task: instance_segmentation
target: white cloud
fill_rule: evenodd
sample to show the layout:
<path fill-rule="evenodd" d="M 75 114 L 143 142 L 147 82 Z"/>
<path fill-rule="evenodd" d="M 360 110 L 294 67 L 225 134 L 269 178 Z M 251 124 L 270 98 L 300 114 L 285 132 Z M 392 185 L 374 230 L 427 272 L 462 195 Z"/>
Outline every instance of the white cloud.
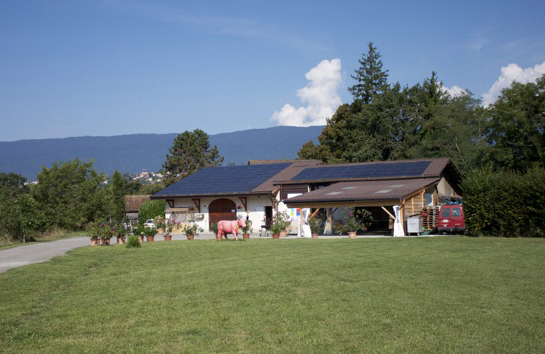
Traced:
<path fill-rule="evenodd" d="M 468 93 L 467 91 L 456 85 L 450 88 L 447 87 L 442 85 L 441 88 L 444 92 L 448 93 L 451 97 L 454 97 L 461 96 Z"/>
<path fill-rule="evenodd" d="M 511 86 L 513 82 L 525 83 L 536 82 L 538 78 L 545 74 L 545 61 L 532 67 L 524 69 L 513 63 L 501 68 L 501 74 L 499 77 L 489 90 L 488 92 L 482 95 L 483 105 L 486 107 L 495 102 L 500 95 L 502 90 Z"/>
<path fill-rule="evenodd" d="M 342 103 L 338 90 L 342 82 L 341 71 L 341 59 L 323 60 L 323 61 L 306 73 L 305 77 L 311 83 L 297 91 L 297 95 L 302 103 L 307 105 L 296 108 L 290 104 L 285 104 L 280 111 L 276 111 L 272 116 L 271 120 L 279 125 L 290 126 L 302 126 L 325 125 L 327 118 L 330 118 Z"/>

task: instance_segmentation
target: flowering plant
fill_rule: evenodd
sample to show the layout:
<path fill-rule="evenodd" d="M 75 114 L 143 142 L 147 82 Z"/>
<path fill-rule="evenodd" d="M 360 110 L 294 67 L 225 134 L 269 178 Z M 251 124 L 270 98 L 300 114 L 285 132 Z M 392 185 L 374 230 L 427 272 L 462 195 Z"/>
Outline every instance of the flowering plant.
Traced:
<path fill-rule="evenodd" d="M 203 232 L 203 229 L 199 227 L 198 226 L 194 221 L 190 221 L 187 225 L 185 225 L 182 231 L 187 235 L 194 235 L 198 232 Z"/>
<path fill-rule="evenodd" d="M 161 216 L 156 216 L 154 219 L 154 223 L 156 228 L 164 228 L 165 226 L 165 218 Z"/>
<path fill-rule="evenodd" d="M 340 234 L 347 232 L 355 232 L 359 230 L 367 230 L 367 229 L 372 218 L 371 213 L 365 209 L 356 209 L 353 207 L 345 207 L 341 212 L 341 222 L 334 226 L 336 230 Z"/>
<path fill-rule="evenodd" d="M 171 219 L 168 219 L 165 224 L 165 230 L 167 235 L 171 233 L 172 231 L 178 224 L 177 222 Z"/>
<path fill-rule="evenodd" d="M 273 234 L 279 234 L 284 228 L 283 224 L 277 220 L 276 220 L 272 222 L 271 225 L 270 229 Z"/>
<path fill-rule="evenodd" d="M 112 230 L 110 227 L 110 225 L 104 222 L 100 224 L 99 229 L 99 238 L 101 238 L 103 240 L 109 240 L 112 236 Z"/>
<path fill-rule="evenodd" d="M 279 212 L 276 214 L 275 223 L 278 223 L 280 226 L 282 231 L 283 230 L 287 230 L 291 223 L 291 219 L 288 213 L 284 211 L 285 212 Z"/>

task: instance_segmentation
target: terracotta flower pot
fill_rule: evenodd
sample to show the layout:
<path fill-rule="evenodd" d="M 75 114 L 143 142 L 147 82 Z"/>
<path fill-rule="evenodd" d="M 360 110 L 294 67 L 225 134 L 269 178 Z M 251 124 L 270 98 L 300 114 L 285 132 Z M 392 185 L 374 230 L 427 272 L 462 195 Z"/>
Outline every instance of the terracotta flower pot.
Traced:
<path fill-rule="evenodd" d="M 138 235 L 139 242 L 142 243 L 144 242 L 144 237 L 140 235 L 139 237 Z"/>
<path fill-rule="evenodd" d="M 187 235 L 187 240 L 194 240 L 194 235 Z"/>
<path fill-rule="evenodd" d="M 284 231 L 280 231 L 280 237 L 286 237 L 287 235 L 287 231 L 283 230 Z"/>
<path fill-rule="evenodd" d="M 118 236 L 117 239 L 117 243 L 120 244 L 125 244 L 125 238 L 123 237 Z"/>
<path fill-rule="evenodd" d="M 165 235 L 164 238 L 165 241 L 171 241 L 172 239 L 172 235 Z"/>
<path fill-rule="evenodd" d="M 161 235 L 164 234 L 164 228 L 158 228 L 157 230 L 159 235 L 160 233 Z"/>
<path fill-rule="evenodd" d="M 318 238 L 318 234 L 316 233 L 314 233 L 311 235 L 312 239 L 317 239 Z"/>
<path fill-rule="evenodd" d="M 110 239 L 102 239 L 102 245 L 110 245 Z"/>
<path fill-rule="evenodd" d="M 354 239 L 356 238 L 356 234 L 358 233 L 355 232 L 348 232 L 348 237 L 350 238 L 354 238 Z"/>
<path fill-rule="evenodd" d="M 250 234 L 243 234 L 243 238 L 245 239 L 249 239 L 250 238 Z"/>
<path fill-rule="evenodd" d="M 99 245 L 99 239 L 96 237 L 92 237 L 91 240 L 91 246 L 95 246 Z"/>
<path fill-rule="evenodd" d="M 275 234 L 273 233 L 272 235 L 273 239 L 278 239 L 279 238 L 279 234 Z"/>
<path fill-rule="evenodd" d="M 153 234 L 152 236 L 147 235 L 146 238 L 147 238 L 147 242 L 154 242 L 154 238 Z"/>

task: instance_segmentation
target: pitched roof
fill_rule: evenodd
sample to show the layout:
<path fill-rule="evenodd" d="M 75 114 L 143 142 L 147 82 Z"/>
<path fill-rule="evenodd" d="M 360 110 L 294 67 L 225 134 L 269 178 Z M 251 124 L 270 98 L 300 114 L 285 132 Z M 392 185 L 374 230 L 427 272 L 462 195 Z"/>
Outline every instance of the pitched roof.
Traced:
<path fill-rule="evenodd" d="M 170 186 L 153 195 L 151 199 L 162 199 L 170 197 L 200 196 L 213 195 L 230 195 L 243 194 L 266 193 L 272 191 L 272 182 L 270 189 L 264 188 L 263 184 L 283 170 L 290 166 L 290 163 L 281 163 L 277 164 L 266 164 L 216 167 L 205 168 Z M 260 187 L 257 191 L 253 190 Z"/>
<path fill-rule="evenodd" d="M 291 163 L 296 161 L 298 160 L 279 159 L 281 160 L 250 160 L 248 161 L 248 165 L 265 164 L 287 163 Z"/>
<path fill-rule="evenodd" d="M 124 195 L 125 205 L 125 211 L 128 212 L 138 212 L 142 204 L 150 200 L 150 196 L 148 195 L 126 195 L 125 197 Z"/>
<path fill-rule="evenodd" d="M 308 167 L 315 166 L 321 163 L 320 161 L 316 160 L 296 160 L 287 167 L 254 189 L 253 192 L 269 192 L 275 189 L 275 185 L 279 184 L 282 181 L 288 180 L 292 178 L 303 170 Z"/>
<path fill-rule="evenodd" d="M 324 203 L 347 202 L 366 201 L 364 202 L 377 201 L 390 201 L 398 203 L 404 198 L 413 194 L 438 182 L 440 178 L 420 178 L 416 179 L 376 180 L 363 181 L 341 182 L 304 194 L 285 200 L 288 205 Z"/>
<path fill-rule="evenodd" d="M 455 179 L 459 176 L 457 171 L 449 158 L 432 158 L 430 159 L 389 161 L 328 165 L 321 165 L 309 166 L 290 179 L 282 182 L 282 184 L 294 184 L 324 182 L 335 182 L 359 180 L 370 180 L 429 177 L 440 177 L 444 170 L 448 168 L 449 173 L 453 174 Z"/>

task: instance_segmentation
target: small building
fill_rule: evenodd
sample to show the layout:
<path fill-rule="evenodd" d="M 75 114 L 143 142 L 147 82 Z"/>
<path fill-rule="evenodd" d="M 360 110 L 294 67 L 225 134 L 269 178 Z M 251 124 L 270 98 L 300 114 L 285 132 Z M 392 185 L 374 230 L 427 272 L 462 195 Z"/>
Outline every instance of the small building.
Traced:
<path fill-rule="evenodd" d="M 138 215 L 140 207 L 146 202 L 150 200 L 150 195 L 124 195 L 125 207 L 125 214 L 126 218 L 132 221 L 138 219 Z"/>
<path fill-rule="evenodd" d="M 189 216 L 203 229 L 208 230 L 210 223 L 242 217 L 252 222 L 254 231 L 264 225 L 270 225 L 275 213 L 279 211 L 286 212 L 292 219 L 292 233 L 299 233 L 304 216 L 314 215 L 319 210 L 325 211 L 327 218 L 324 234 L 331 233 L 337 208 L 346 206 L 369 209 L 373 215 L 372 231 L 391 232 L 395 225 L 403 231 L 406 219 L 414 215 L 421 215 L 423 209 L 429 208 L 433 210 L 444 199 L 460 196 L 460 175 L 449 158 L 433 158 L 429 159 L 324 165 L 315 160 L 275 161 L 254 161 L 248 165 L 205 168 L 153 195 L 151 199 L 165 199 L 167 203 L 166 217 L 185 222 Z M 185 211 L 185 218 L 180 216 L 181 209 Z M 405 232 L 397 232 L 401 237 Z"/>

